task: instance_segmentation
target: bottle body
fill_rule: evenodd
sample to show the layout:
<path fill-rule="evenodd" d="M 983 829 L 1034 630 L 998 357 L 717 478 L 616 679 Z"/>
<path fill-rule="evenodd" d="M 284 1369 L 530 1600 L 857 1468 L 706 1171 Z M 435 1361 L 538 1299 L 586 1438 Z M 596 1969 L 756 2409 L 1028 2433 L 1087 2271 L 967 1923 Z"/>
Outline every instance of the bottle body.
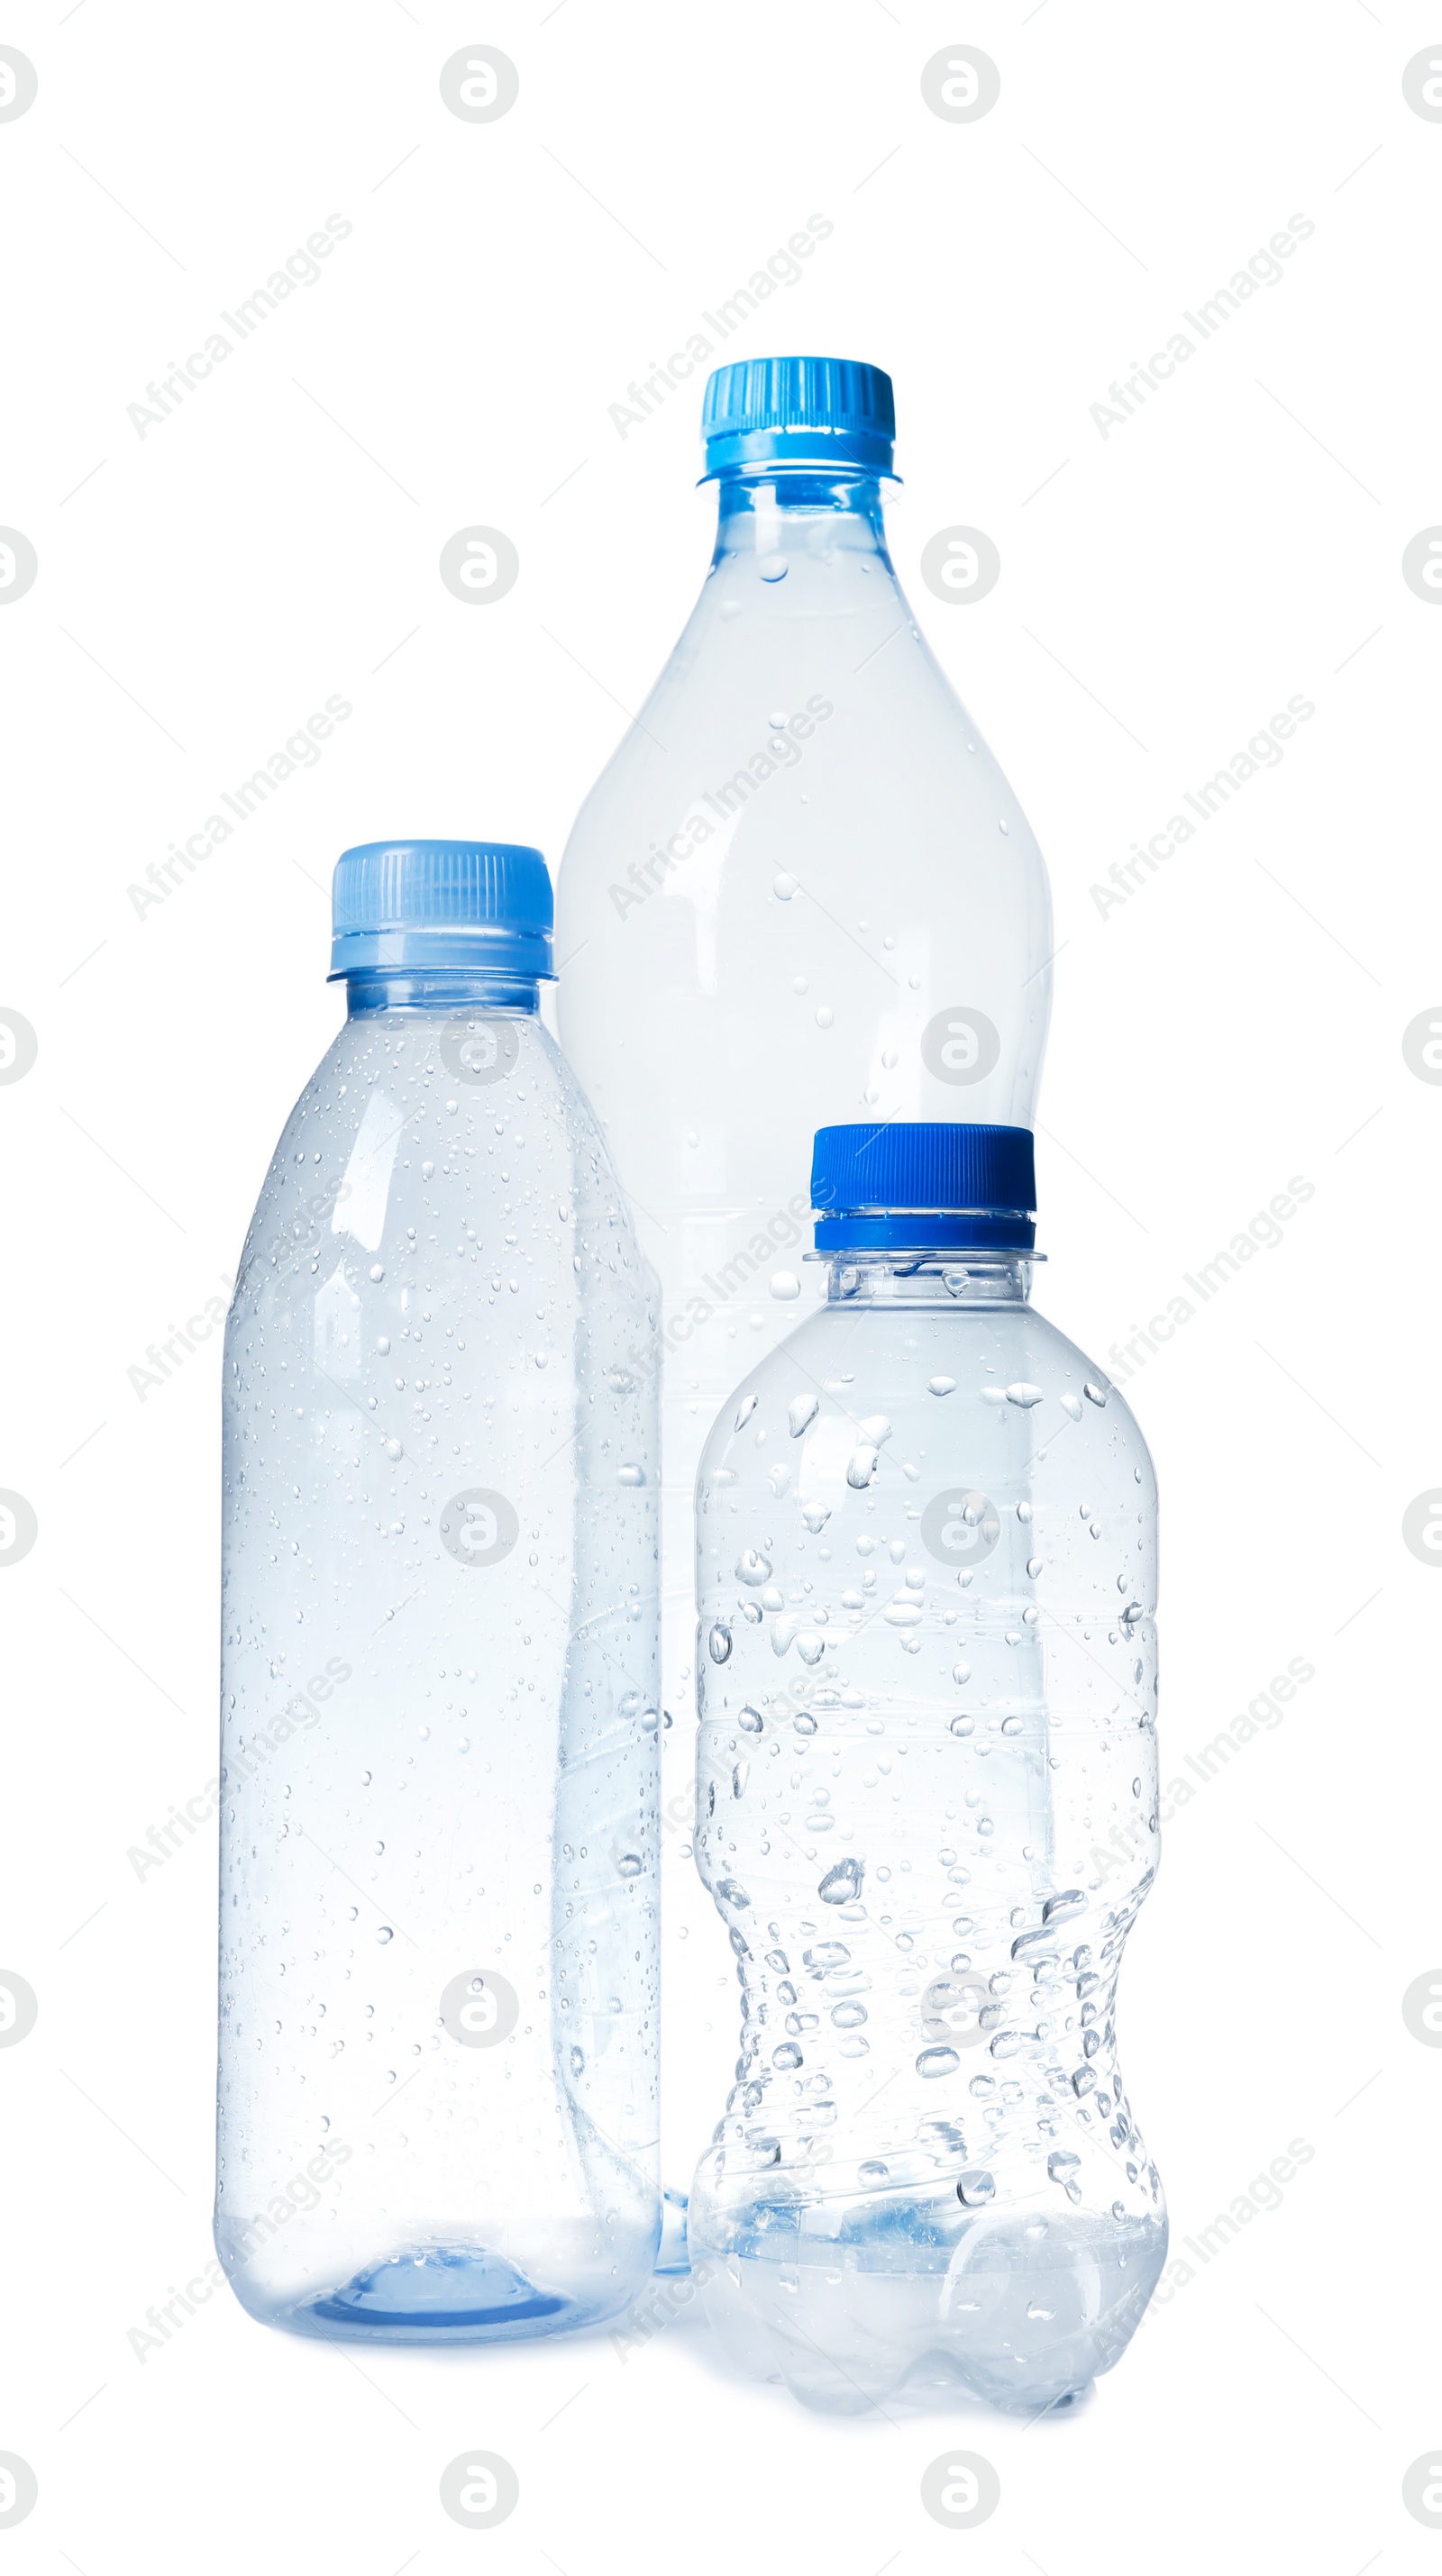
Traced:
<path fill-rule="evenodd" d="M 657 1438 L 653 1381 L 633 1363 L 655 1331 L 655 1293 L 583 1095 L 531 1007 L 498 1007 L 464 979 L 426 978 L 398 1006 L 355 1009 L 292 1115 L 260 1195 L 226 1338 L 218 2252 L 250 2312 L 303 2332 L 418 2342 L 546 2333 L 619 2311 L 648 2273 L 656 2240 Z"/>
<path fill-rule="evenodd" d="M 704 1432 L 739 1371 L 781 1339 L 795 1321 L 807 1204 L 801 1187 L 815 1128 L 839 1117 L 999 1120 L 1029 1126 L 1049 1013 L 1050 910 L 1044 863 L 1018 803 L 919 633 L 886 554 L 878 484 L 791 472 L 724 482 L 717 552 L 697 607 L 653 693 L 577 817 L 559 876 L 562 1041 L 602 1120 L 644 1244 L 664 1284 L 664 1693 L 679 1722 L 691 1710 L 691 1497 Z"/>
<path fill-rule="evenodd" d="M 1023 1262 L 892 1269 L 882 1262 L 833 1268 L 828 1303 L 742 1383 L 707 1441 L 697 1486 L 701 1701 L 696 1856 L 739 1961 L 744 2018 L 736 2087 L 696 2178 L 689 2225 L 708 2313 L 742 2363 L 822 2407 L 867 2405 L 916 2371 L 936 2371 L 995 2404 L 1032 2407 L 1063 2401 L 1116 2361 L 1139 2321 L 1166 2254 L 1165 2204 L 1121 2082 L 1113 2014 L 1123 1943 L 1154 1875 L 1157 1852 L 1155 1480 L 1139 1430 L 1120 1396 L 1026 1301 Z"/>

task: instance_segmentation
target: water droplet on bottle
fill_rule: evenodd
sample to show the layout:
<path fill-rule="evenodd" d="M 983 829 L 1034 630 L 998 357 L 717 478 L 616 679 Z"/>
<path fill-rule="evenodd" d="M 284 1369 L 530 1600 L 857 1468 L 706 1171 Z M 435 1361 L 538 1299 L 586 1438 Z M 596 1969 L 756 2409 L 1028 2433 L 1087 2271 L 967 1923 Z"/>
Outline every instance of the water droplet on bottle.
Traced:
<path fill-rule="evenodd" d="M 387 1457 L 393 1461 L 398 1461 L 403 1455 L 403 1444 L 398 1440 L 392 1439 L 387 1441 L 385 1445 Z"/>
<path fill-rule="evenodd" d="M 748 1586 L 758 1586 L 768 1582 L 772 1572 L 772 1564 L 752 1546 L 742 1551 L 734 1569 L 736 1578 Z"/>
<path fill-rule="evenodd" d="M 955 1737 L 966 1738 L 973 1734 L 975 1726 L 974 1718 L 964 1715 L 959 1715 L 950 1721 L 950 1731 Z"/>
<path fill-rule="evenodd" d="M 369 1273 L 370 1281 L 377 1283 L 383 1281 L 385 1274 L 383 1265 L 378 1263 L 371 1266 Z"/>
<path fill-rule="evenodd" d="M 743 1797 L 749 1777 L 750 1766 L 748 1762 L 742 1761 L 734 1764 L 732 1776 L 732 1795 L 737 1801 Z"/>
<path fill-rule="evenodd" d="M 1024 1409 L 1030 1409 L 1043 1400 L 1043 1389 L 1029 1382 L 1019 1381 L 1008 1386 L 1005 1391 L 1007 1401 Z"/>
<path fill-rule="evenodd" d="M 954 1391 L 957 1383 L 953 1377 L 942 1375 L 931 1377 L 927 1382 L 927 1391 L 937 1397 L 944 1397 Z"/>
<path fill-rule="evenodd" d="M 772 2067 L 782 2072 L 793 2071 L 803 2064 L 803 2051 L 793 2042 L 783 2042 L 771 2052 Z"/>
<path fill-rule="evenodd" d="M 617 1481 L 621 1486 L 633 1488 L 643 1487 L 647 1482 L 645 1468 L 637 1462 L 624 1462 L 617 1471 Z"/>
<path fill-rule="evenodd" d="M 746 1706 L 739 1712 L 737 1722 L 740 1730 L 757 1735 L 763 1731 L 763 1721 L 761 1715 L 753 1708 Z"/>
<path fill-rule="evenodd" d="M 585 2058 L 581 2047 L 573 2045 L 569 2052 L 569 2061 L 571 2074 L 574 2078 L 578 2078 L 583 2074 L 585 2066 Z"/>
<path fill-rule="evenodd" d="M 870 1484 L 875 1474 L 878 1461 L 878 1453 L 876 1447 L 862 1446 L 854 1450 L 847 1463 L 846 1478 L 848 1486 L 854 1490 L 865 1490 Z"/>
<path fill-rule="evenodd" d="M 708 1650 L 712 1661 L 719 1666 L 725 1663 L 731 1655 L 733 1644 L 731 1631 L 725 1623 L 717 1621 L 713 1624 L 708 1639 Z"/>
<path fill-rule="evenodd" d="M 819 1410 L 819 1397 L 813 1392 L 807 1392 L 796 1397 L 789 1406 L 787 1416 L 788 1431 L 793 1439 L 800 1437 L 815 1419 Z"/>
<path fill-rule="evenodd" d="M 753 1392 L 743 1400 L 737 1411 L 734 1421 L 734 1431 L 739 1432 L 751 1418 L 757 1407 L 759 1400 L 758 1394 Z"/>
<path fill-rule="evenodd" d="M 770 554 L 757 558 L 757 571 L 762 581 L 772 585 L 786 578 L 789 568 L 786 556 L 779 554 Z"/>
<path fill-rule="evenodd" d="M 957 2196 L 967 2207 L 980 2207 L 990 2202 L 995 2197 L 995 2183 L 991 2173 L 983 2169 L 970 2169 L 962 2174 L 957 2183 Z"/>
<path fill-rule="evenodd" d="M 956 1662 L 952 1670 L 952 1680 L 959 1684 L 963 1684 L 971 1678 L 972 1667 L 965 1660 Z"/>
<path fill-rule="evenodd" d="M 377 1931 L 375 1937 L 378 1944 L 383 1945 L 389 1944 L 394 1937 L 392 1928 L 388 1926 L 381 1926 Z"/>
<path fill-rule="evenodd" d="M 788 902 L 793 898 L 798 889 L 798 881 L 786 871 L 777 872 L 773 880 L 773 893 L 779 901 Z"/>
<path fill-rule="evenodd" d="M 840 1905 L 854 1901 L 859 1896 L 865 1865 L 856 1857 L 848 1857 L 836 1863 L 819 1884 L 817 1892 L 822 1902 L 832 1905 Z"/>
<path fill-rule="evenodd" d="M 1107 1390 L 1092 1382 L 1088 1381 L 1084 1383 L 1083 1392 L 1087 1399 L 1099 1407 L 1104 1407 L 1107 1401 Z"/>
<path fill-rule="evenodd" d="M 815 1014 L 816 1025 L 823 1030 L 828 1030 L 834 1025 L 834 1011 L 828 1006 L 823 1005 L 818 1008 Z"/>
<path fill-rule="evenodd" d="M 1073 1421 L 1080 1421 L 1083 1410 L 1081 1400 L 1071 1392 L 1065 1392 L 1060 1399 L 1063 1409 Z"/>
<path fill-rule="evenodd" d="M 376 1347 L 377 1352 L 383 1355 L 389 1354 L 391 1347 L 391 1340 L 389 1335 L 382 1335 L 377 1338 Z"/>
<path fill-rule="evenodd" d="M 934 2046 L 921 2051 L 915 2061 L 915 2072 L 924 2079 L 935 2079 L 950 2076 L 959 2070 L 960 2059 L 956 2051 L 948 2046 Z"/>
<path fill-rule="evenodd" d="M 773 1274 L 769 1283 L 769 1291 L 772 1298 L 779 1302 L 788 1302 L 799 1298 L 801 1291 L 800 1281 L 794 1273 L 783 1270 Z"/>

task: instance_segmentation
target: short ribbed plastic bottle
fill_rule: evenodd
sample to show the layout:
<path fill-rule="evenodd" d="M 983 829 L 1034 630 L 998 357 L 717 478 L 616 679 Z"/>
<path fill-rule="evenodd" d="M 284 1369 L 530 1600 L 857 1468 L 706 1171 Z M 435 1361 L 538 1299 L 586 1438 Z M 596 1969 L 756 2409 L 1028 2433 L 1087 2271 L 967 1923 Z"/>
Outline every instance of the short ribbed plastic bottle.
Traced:
<path fill-rule="evenodd" d="M 550 883 L 540 853 L 499 843 L 380 843 L 345 853 L 336 869 L 334 974 L 345 980 L 349 1017 L 286 1124 L 246 1241 L 225 1343 L 218 2253 L 253 2315 L 310 2335 L 427 2343 L 541 2335 L 618 2313 L 649 2273 L 657 2240 L 657 1431 L 652 1373 L 657 1298 L 591 1111 L 537 1013 L 539 980 L 552 972 Z"/>
<path fill-rule="evenodd" d="M 1165 2204 L 1118 2065 L 1114 2004 L 1124 1942 L 1157 1868 L 1156 1497 L 1151 1461 L 1133 1416 L 1103 1374 L 1030 1306 L 1032 1139 L 1011 1127 L 899 1125 L 825 1130 L 816 1140 L 817 1247 L 829 1258 L 827 1302 L 740 1383 L 705 1445 L 698 1486 L 701 1713 L 696 1856 L 736 1952 L 744 2018 L 735 2086 L 691 2194 L 690 2243 L 708 2314 L 740 2363 L 821 2408 L 860 2408 L 913 2377 L 1028 2410 L 1066 2402 L 1121 2356 L 1166 2257 Z"/>
<path fill-rule="evenodd" d="M 561 1040 L 602 1121 L 664 1299 L 664 1695 L 684 1734 L 691 1710 L 691 1499 L 702 1437 L 738 1370 L 778 1341 L 794 1322 L 806 1217 L 805 1176 L 814 1131 L 841 1116 L 1032 1123 L 1050 1004 L 1050 907 L 1044 862 L 1017 798 L 928 646 L 889 559 L 881 505 L 894 461 L 891 379 L 874 366 L 817 357 L 744 361 L 713 374 L 704 399 L 705 467 L 720 503 L 715 551 L 694 612 L 651 693 L 582 807 L 567 845 L 558 884 Z M 677 2006 L 692 2020 L 699 1989 Z"/>

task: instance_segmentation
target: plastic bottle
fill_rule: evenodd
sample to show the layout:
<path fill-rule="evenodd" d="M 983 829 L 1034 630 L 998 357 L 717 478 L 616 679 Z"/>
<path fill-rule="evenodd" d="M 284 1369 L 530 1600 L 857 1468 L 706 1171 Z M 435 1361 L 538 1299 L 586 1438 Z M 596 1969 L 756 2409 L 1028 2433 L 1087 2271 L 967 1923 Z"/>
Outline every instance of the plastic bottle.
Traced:
<path fill-rule="evenodd" d="M 709 2316 L 741 2363 L 819 2407 L 856 2409 L 918 2373 L 1014 2408 L 1064 2403 L 1117 2360 L 1139 2321 L 1166 2254 L 1165 2206 L 1118 2068 L 1113 2010 L 1124 1941 L 1157 1868 L 1156 1496 L 1148 1450 L 1121 1395 L 1030 1303 L 1032 1138 L 1007 1126 L 901 1124 L 826 1129 L 815 1140 L 816 1246 L 828 1259 L 827 1302 L 743 1380 L 706 1442 L 697 1490 L 701 1713 L 696 1857 L 736 1951 L 744 2002 L 738 2079 L 692 2192 L 689 2240 Z"/>
<path fill-rule="evenodd" d="M 643 708 L 578 814 L 558 878 L 561 1040 L 602 1121 L 643 1242 L 663 1281 L 663 1685 L 679 1773 L 690 1756 L 692 1494 L 701 1441 L 742 1360 L 768 1350 L 794 1322 L 806 1212 L 803 1179 L 815 1129 L 841 1115 L 1031 1123 L 1050 1005 L 1050 906 L 1043 860 L 1016 798 L 927 645 L 896 578 L 882 524 L 883 484 L 891 477 L 894 423 L 890 378 L 863 363 L 793 357 L 742 362 L 713 374 L 705 398 L 705 470 L 720 498 L 716 549 L 694 613 Z M 692 2025 L 703 1994 L 678 1976 L 674 2011 Z M 715 1961 L 694 1941 L 688 1967 L 709 1986 Z"/>
<path fill-rule="evenodd" d="M 655 1376 L 637 1365 L 656 1337 L 656 1297 L 590 1109 L 537 1014 L 538 980 L 551 974 L 551 892 L 541 854 L 505 844 L 401 841 L 347 851 L 335 870 L 333 975 L 345 981 L 349 1017 L 285 1126 L 246 1243 L 225 1342 L 218 2255 L 252 2315 L 312 2335 L 420 2343 L 540 2335 L 617 2313 L 648 2275 L 657 2238 L 657 1577 Z"/>

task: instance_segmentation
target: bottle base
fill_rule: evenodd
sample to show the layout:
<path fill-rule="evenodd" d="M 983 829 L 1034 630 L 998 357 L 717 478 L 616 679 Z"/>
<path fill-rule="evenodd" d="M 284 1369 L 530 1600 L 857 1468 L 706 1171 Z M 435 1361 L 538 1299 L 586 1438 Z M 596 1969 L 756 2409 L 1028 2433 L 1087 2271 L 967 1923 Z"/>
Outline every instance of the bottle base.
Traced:
<path fill-rule="evenodd" d="M 903 2249 L 811 2243 L 800 2260 L 766 2259 L 736 2248 L 714 2251 L 693 2240 L 692 2262 L 708 2320 L 734 2365 L 751 2377 L 782 2381 L 800 2402 L 818 2411 L 860 2414 L 909 2385 L 934 2400 L 948 2396 L 1030 2414 L 1069 2408 L 1120 2358 L 1140 2321 L 1166 2254 L 1166 2221 L 1135 2222 L 1124 2228 L 1078 2217 L 1069 2221 L 1011 2218 L 968 2228 L 947 2263 L 908 2270 Z"/>
<path fill-rule="evenodd" d="M 348 2282 L 282 2305 L 260 2306 L 248 2297 L 243 2302 L 260 2321 L 304 2336 L 340 2341 L 431 2346 L 512 2341 L 577 2330 L 606 2320 L 629 2305 L 641 2282 L 601 2289 L 591 2280 L 574 2291 L 552 2284 L 536 2284 L 503 2256 L 479 2246 L 430 2246 L 393 2252 L 355 2273 Z"/>

